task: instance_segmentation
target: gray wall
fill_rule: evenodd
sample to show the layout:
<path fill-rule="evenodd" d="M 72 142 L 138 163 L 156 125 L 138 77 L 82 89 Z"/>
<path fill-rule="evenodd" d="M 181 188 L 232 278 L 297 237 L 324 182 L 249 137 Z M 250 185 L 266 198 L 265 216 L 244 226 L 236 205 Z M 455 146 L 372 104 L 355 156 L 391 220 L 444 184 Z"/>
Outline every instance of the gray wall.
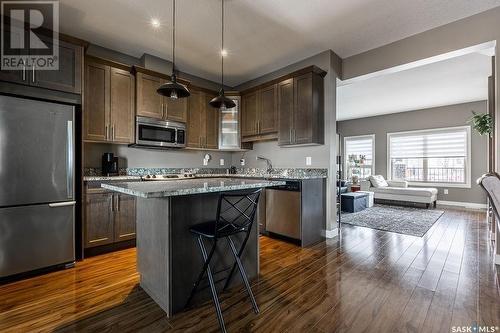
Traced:
<path fill-rule="evenodd" d="M 375 173 L 387 176 L 387 133 L 403 131 L 448 127 L 468 125 L 466 120 L 470 119 L 472 110 L 481 113 L 487 112 L 487 101 L 474 102 L 440 107 L 373 117 L 342 121 L 337 123 L 338 130 L 342 137 L 369 134 L 375 134 Z M 474 181 L 487 171 L 487 138 L 472 131 L 471 142 L 471 188 L 458 188 L 448 187 L 438 188 L 438 200 L 477 203 L 486 203 L 486 198 L 482 189 Z M 443 192 L 444 188 L 448 188 L 450 194 L 446 195 Z"/>
<path fill-rule="evenodd" d="M 125 145 L 114 145 L 98 143 L 85 143 L 84 152 L 84 167 L 100 167 L 101 163 L 101 157 L 104 152 L 114 152 L 120 159 L 120 167 L 179 167 L 194 168 L 203 166 L 203 156 L 208 152 L 212 157 L 207 167 L 219 167 L 219 158 L 225 159 L 225 167 L 229 167 L 231 163 L 231 153 L 185 150 L 152 150 L 135 148 L 131 148 Z M 145 54 L 140 59 L 106 48 L 91 44 L 87 50 L 87 54 L 119 62 L 130 65 L 137 65 L 166 74 L 170 74 L 172 66 L 171 62 L 160 58 Z M 215 90 L 220 87 L 217 83 L 185 73 L 179 73 L 179 77 L 185 78 L 194 84 L 201 87 Z"/>

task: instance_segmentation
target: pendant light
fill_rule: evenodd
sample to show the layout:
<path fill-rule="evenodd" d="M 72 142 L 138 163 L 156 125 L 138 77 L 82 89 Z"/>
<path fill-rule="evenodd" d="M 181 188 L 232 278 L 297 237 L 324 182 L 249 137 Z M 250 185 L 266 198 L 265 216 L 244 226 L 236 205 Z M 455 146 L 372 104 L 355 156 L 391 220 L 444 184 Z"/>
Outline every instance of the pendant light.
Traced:
<path fill-rule="evenodd" d="M 236 106 L 235 102 L 224 95 L 224 53 L 223 55 L 224 47 L 224 0 L 221 0 L 222 4 L 221 6 L 222 16 L 221 14 L 222 21 L 221 28 L 222 26 L 221 37 L 221 45 L 222 43 L 221 50 L 221 87 L 219 91 L 219 95 L 211 100 L 208 105 L 218 109 L 228 109 L 232 108 Z"/>
<path fill-rule="evenodd" d="M 190 93 L 187 87 L 177 82 L 176 78 L 175 69 L 175 4 L 176 0 L 172 0 L 173 4 L 172 14 L 173 18 L 172 41 L 173 41 L 172 46 L 172 56 L 173 54 L 172 63 L 172 70 L 171 81 L 166 83 L 162 85 L 157 89 L 157 93 L 164 96 L 169 97 L 173 99 L 182 98 L 190 96 Z"/>

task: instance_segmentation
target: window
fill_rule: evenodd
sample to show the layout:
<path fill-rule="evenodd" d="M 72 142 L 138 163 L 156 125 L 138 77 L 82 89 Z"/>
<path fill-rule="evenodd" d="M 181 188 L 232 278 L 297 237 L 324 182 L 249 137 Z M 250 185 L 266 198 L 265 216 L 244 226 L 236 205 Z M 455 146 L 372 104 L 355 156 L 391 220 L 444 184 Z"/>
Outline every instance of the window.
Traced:
<path fill-rule="evenodd" d="M 388 133 L 388 171 L 389 179 L 396 180 L 405 180 L 412 183 L 424 185 L 442 185 L 460 187 L 470 187 L 470 127 L 456 127 L 450 128 L 416 131 L 395 133 Z"/>
<path fill-rule="evenodd" d="M 353 175 L 357 176 L 361 179 L 368 177 L 374 173 L 374 143 L 375 135 L 365 135 L 361 136 L 344 137 L 344 152 L 346 179 L 350 179 Z"/>

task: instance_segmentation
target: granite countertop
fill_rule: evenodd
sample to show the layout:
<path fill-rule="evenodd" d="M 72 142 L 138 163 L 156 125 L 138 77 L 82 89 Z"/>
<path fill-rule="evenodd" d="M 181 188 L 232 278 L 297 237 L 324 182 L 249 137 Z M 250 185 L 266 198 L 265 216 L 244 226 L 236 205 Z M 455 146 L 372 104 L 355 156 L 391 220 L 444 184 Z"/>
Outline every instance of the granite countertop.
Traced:
<path fill-rule="evenodd" d="M 229 168 L 126 168 L 128 169 L 120 168 L 120 176 L 101 176 L 101 170 L 96 168 L 85 168 L 83 180 L 86 182 L 139 180 L 141 176 L 150 175 L 175 174 L 184 174 L 186 173 L 195 174 L 196 178 L 224 178 L 228 177 L 232 178 L 275 179 L 281 179 L 300 180 L 328 178 L 328 170 L 324 168 L 273 168 L 270 172 L 262 168 L 236 168 L 236 174 L 229 174 Z"/>
<path fill-rule="evenodd" d="M 260 179 L 281 179 L 300 180 L 324 178 L 328 178 L 323 175 L 294 175 L 272 174 L 196 174 L 195 177 L 198 178 L 237 178 Z"/>
<path fill-rule="evenodd" d="M 135 180 L 140 180 L 141 178 L 140 176 L 126 175 L 121 175 L 119 176 L 84 176 L 83 179 L 84 182 L 97 181 L 106 181 Z"/>
<path fill-rule="evenodd" d="M 145 198 L 154 198 L 187 195 L 238 190 L 267 187 L 280 185 L 284 185 L 285 181 L 277 181 L 250 179 L 220 178 L 209 178 L 205 179 L 193 179 L 169 181 L 126 182 L 112 183 L 102 183 L 101 187 L 114 191 L 134 196 Z"/>

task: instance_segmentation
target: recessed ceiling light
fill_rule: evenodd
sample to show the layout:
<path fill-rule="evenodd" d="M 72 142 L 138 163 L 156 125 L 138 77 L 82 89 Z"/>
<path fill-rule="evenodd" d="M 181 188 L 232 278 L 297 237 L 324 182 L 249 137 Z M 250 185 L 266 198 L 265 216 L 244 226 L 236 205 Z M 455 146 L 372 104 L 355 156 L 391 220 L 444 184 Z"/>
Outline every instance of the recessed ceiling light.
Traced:
<path fill-rule="evenodd" d="M 152 18 L 150 24 L 151 22 L 152 27 L 156 29 L 158 29 L 159 28 L 161 24 L 159 20 L 155 18 Z"/>
<path fill-rule="evenodd" d="M 227 50 L 223 49 L 221 51 L 221 56 L 226 57 L 228 54 Z"/>

